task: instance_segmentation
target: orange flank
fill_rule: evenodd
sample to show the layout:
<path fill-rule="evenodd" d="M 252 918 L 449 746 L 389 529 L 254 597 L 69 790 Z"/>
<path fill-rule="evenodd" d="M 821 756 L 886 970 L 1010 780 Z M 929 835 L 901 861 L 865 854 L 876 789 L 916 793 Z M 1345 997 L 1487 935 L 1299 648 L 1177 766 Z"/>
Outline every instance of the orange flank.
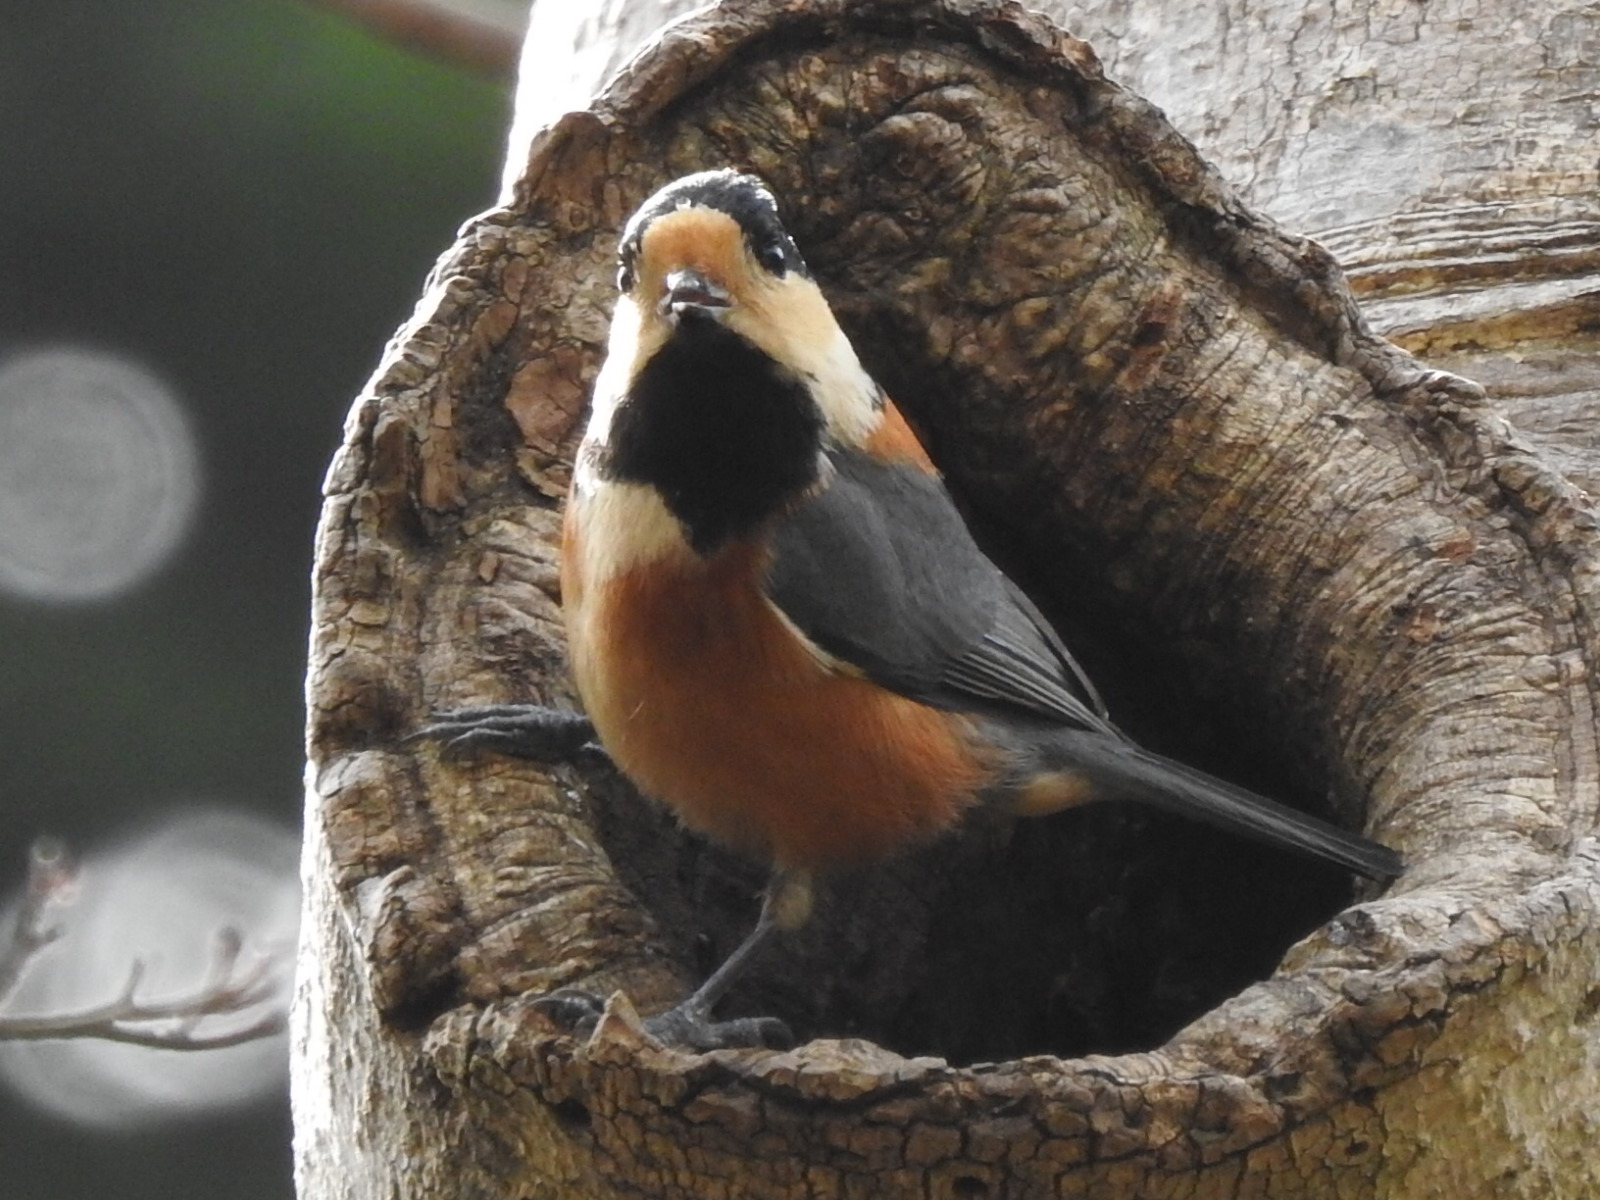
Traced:
<path fill-rule="evenodd" d="M 592 580 L 570 626 L 574 667 L 591 719 L 616 763 L 645 791 L 671 804 L 686 824 L 747 853 L 769 857 L 782 868 L 811 869 L 871 859 L 951 826 L 987 775 L 968 740 L 966 719 L 919 705 L 832 664 L 784 619 L 760 591 L 765 559 L 759 546 L 741 541 L 706 559 L 678 558 L 636 565 L 607 581 Z"/>
<path fill-rule="evenodd" d="M 867 437 L 864 448 L 868 453 L 887 461 L 909 461 L 931 475 L 937 472 L 921 443 L 893 401 L 886 401 L 882 414 L 882 421 Z"/>

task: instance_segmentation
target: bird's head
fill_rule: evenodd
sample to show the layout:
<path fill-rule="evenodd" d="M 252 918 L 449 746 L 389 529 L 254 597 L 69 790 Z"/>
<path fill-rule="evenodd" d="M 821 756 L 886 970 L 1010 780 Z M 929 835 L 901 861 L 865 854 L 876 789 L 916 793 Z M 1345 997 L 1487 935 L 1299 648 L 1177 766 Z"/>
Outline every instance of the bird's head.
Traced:
<path fill-rule="evenodd" d="M 775 199 L 760 180 L 728 169 L 691 175 L 670 183 L 649 198 L 626 224 L 619 246 L 618 291 L 658 319 L 663 332 L 686 320 L 726 320 L 737 328 L 753 329 L 758 322 L 782 323 L 795 303 L 804 303 L 815 290 L 802 255 L 780 220 Z"/>
<path fill-rule="evenodd" d="M 666 185 L 645 201 L 627 223 L 619 243 L 618 298 L 604 373 L 595 393 L 598 406 L 610 395 L 619 399 L 661 349 L 671 343 L 709 342 L 721 333 L 732 334 L 772 360 L 780 372 L 801 382 L 814 399 L 823 421 L 826 442 L 857 445 L 876 422 L 883 398 L 864 370 L 781 219 L 775 197 L 758 178 L 728 169 L 691 174 Z"/>

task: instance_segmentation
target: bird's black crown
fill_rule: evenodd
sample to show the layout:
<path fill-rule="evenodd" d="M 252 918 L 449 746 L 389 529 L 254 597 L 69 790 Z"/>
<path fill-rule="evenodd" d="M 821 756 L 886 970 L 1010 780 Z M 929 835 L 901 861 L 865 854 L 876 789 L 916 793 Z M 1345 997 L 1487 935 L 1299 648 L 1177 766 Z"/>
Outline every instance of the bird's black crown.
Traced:
<path fill-rule="evenodd" d="M 770 273 L 781 278 L 790 271 L 809 278 L 810 273 L 796 245 L 784 227 L 773 194 L 759 178 L 730 169 L 718 169 L 684 176 L 659 189 L 639 207 L 624 229 L 619 246 L 619 286 L 627 290 L 644 231 L 659 217 L 684 208 L 703 207 L 726 213 L 740 226 L 752 255 Z"/>

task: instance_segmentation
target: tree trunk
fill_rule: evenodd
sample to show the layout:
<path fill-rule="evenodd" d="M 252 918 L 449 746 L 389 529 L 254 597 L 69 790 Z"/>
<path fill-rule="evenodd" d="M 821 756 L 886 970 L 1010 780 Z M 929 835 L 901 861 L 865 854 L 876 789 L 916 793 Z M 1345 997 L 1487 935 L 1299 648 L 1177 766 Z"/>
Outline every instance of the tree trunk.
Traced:
<path fill-rule="evenodd" d="M 1249 202 L 1290 228 L 1316 237 L 1337 258 L 1374 329 L 1430 361 L 1481 381 L 1527 441 L 1592 495 L 1600 492 L 1600 373 L 1594 365 L 1600 326 L 1600 168 L 1594 152 L 1600 65 L 1600 12 L 1591 4 L 1551 3 L 1517 8 L 1461 0 L 1333 5 L 1135 2 L 1076 9 L 1068 27 L 1097 47 L 1113 77 L 1160 105 Z"/>
<path fill-rule="evenodd" d="M 1559 115 L 1522 138 L 1550 151 L 1514 180 L 1465 182 L 1452 156 L 1506 137 L 1419 80 L 1398 90 L 1438 100 L 1411 141 L 1359 107 L 1400 69 L 1375 50 L 1354 65 L 1339 21 L 1301 17 L 1294 72 L 1205 36 L 1203 17 L 1175 8 L 1163 46 L 1106 26 L 1123 68 L 1160 96 L 1168 62 L 1210 66 L 1204 87 L 1170 89 L 1256 203 L 1324 229 L 1383 327 L 1544 404 L 1543 448 L 1514 431 L 1478 384 L 1431 368 L 1370 333 L 1330 255 L 1252 211 L 1146 101 L 1106 80 L 1089 47 L 1014 5 L 973 0 L 742 0 L 677 23 L 594 103 L 515 149 L 505 206 L 468 226 L 350 417 L 319 532 L 311 673 L 305 927 L 295 1063 L 297 1158 L 304 1198 L 395 1197 L 1581 1196 L 1594 1191 L 1597 886 L 1596 582 L 1593 446 L 1562 442 L 1569 405 L 1595 402 L 1567 344 L 1592 339 L 1593 193 L 1572 194 L 1558 158 Z M 975 821 L 959 836 L 828 888 L 815 926 L 772 955 L 728 1009 L 784 1016 L 807 1040 L 796 1051 L 683 1054 L 648 1042 L 632 1015 L 673 1000 L 751 921 L 761 872 L 684 833 L 595 761 L 540 770 L 502 758 L 455 760 L 401 739 L 437 708 L 507 699 L 574 703 L 562 658 L 555 566 L 559 500 L 606 330 L 617 228 L 665 178 L 724 162 L 762 173 L 868 366 L 909 413 L 988 543 L 1060 621 L 1127 727 L 1157 747 L 1370 831 L 1407 854 L 1409 871 L 1384 894 L 1352 897 L 1345 876 L 1128 808 L 1014 824 Z M 565 984 L 620 994 L 592 1038 L 579 1042 L 529 1003 Z M 1536 123 L 1489 64 L 1474 74 L 1490 117 Z M 1312 166 L 1291 167 L 1295 128 L 1342 129 Z M 1422 44 L 1450 43 L 1438 3 L 1405 9 Z M 1306 105 L 1275 116 L 1261 82 L 1285 80 Z M 1576 56 L 1549 96 L 1573 95 Z"/>

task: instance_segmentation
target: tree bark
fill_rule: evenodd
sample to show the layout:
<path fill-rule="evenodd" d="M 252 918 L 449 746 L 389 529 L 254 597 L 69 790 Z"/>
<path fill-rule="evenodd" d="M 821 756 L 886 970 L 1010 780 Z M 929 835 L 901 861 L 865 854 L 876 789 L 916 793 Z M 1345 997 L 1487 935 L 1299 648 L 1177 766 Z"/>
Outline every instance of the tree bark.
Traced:
<path fill-rule="evenodd" d="M 1593 152 L 1600 16 L 1592 5 L 1555 2 L 1519 9 L 1467 0 L 1421 3 L 1370 0 L 1353 6 L 1137 1 L 1075 8 L 1068 25 L 1104 55 L 1109 74 L 1159 104 L 1250 203 L 1289 227 L 1315 237 L 1338 258 L 1372 328 L 1426 359 L 1480 381 L 1530 444 L 1593 495 L 1600 491 L 1600 377 L 1594 365 L 1600 326 L 1600 167 Z"/>
<path fill-rule="evenodd" d="M 744 0 L 677 23 L 593 104 L 531 139 L 502 207 L 467 227 L 350 416 L 319 531 L 311 672 L 305 928 L 295 1063 L 297 1158 L 304 1197 L 1580 1196 L 1593 1191 L 1597 915 L 1596 522 L 1582 459 L 1539 452 L 1474 382 L 1432 369 L 1371 333 L 1331 256 L 1252 210 L 1150 104 L 1107 80 L 1089 46 L 1009 3 Z M 1383 895 L 1351 896 L 1345 877 L 1132 810 L 1088 811 L 1012 826 L 993 821 L 829 889 L 815 926 L 774 955 L 731 1007 L 783 1016 L 809 1040 L 792 1052 L 675 1053 L 648 1042 L 631 1015 L 669 1002 L 748 926 L 761 872 L 684 833 L 595 761 L 540 770 L 499 758 L 455 761 L 402 739 L 436 708 L 506 699 L 574 703 L 562 660 L 555 567 L 559 498 L 606 331 L 616 232 L 634 204 L 672 175 L 727 162 L 762 173 L 868 366 L 907 410 L 990 545 L 1060 620 L 1127 727 L 1160 748 L 1372 831 L 1408 855 L 1409 872 Z M 1406 304 L 1444 303 L 1453 279 L 1492 293 L 1494 236 L 1405 257 L 1427 197 L 1374 213 L 1376 249 L 1348 254 L 1363 292 L 1395 332 Z M 579 1042 L 529 1003 L 564 984 L 620 994 L 592 1038 Z M 1433 316 L 1415 345 L 1470 361 L 1480 333 Z M 1563 276 L 1544 343 L 1582 326 L 1583 292 Z M 1506 316 L 1489 351 L 1511 363 L 1520 326 Z"/>

